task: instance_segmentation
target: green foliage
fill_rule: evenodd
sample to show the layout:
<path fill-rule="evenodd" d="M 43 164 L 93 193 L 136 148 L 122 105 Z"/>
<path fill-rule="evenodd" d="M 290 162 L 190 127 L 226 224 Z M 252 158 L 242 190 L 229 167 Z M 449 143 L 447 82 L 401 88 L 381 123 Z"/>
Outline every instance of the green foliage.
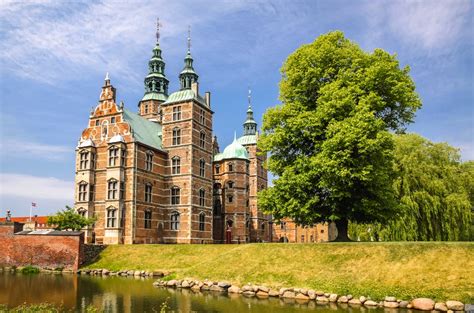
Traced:
<path fill-rule="evenodd" d="M 96 218 L 88 218 L 84 217 L 76 212 L 72 207 L 66 206 L 66 209 L 59 211 L 56 215 L 48 217 L 47 221 L 48 225 L 53 225 L 55 230 L 70 230 L 77 231 L 82 229 L 87 226 L 91 226 L 96 220 Z"/>
<path fill-rule="evenodd" d="M 262 130 L 258 145 L 263 152 L 269 152 L 268 169 L 276 175 L 273 186 L 259 193 L 259 205 L 277 219 L 289 217 L 304 225 L 331 220 L 348 220 L 362 222 L 380 221 L 391 215 L 395 206 L 392 184 L 394 179 L 393 164 L 393 139 L 389 131 L 403 131 L 405 124 L 412 122 L 415 112 L 421 105 L 407 66 L 401 70 L 397 57 L 379 49 L 371 53 L 365 52 L 354 43 L 345 38 L 342 32 L 337 31 L 320 36 L 312 43 L 301 47 L 289 56 L 282 68 L 282 79 L 280 83 L 280 98 L 283 104 L 269 109 L 264 114 Z"/>
<path fill-rule="evenodd" d="M 362 225 L 350 225 L 350 232 L 354 237 L 363 240 L 468 240 L 473 238 L 473 218 L 472 209 L 474 205 L 474 161 L 461 163 L 459 151 L 445 143 L 433 143 L 417 134 L 395 135 L 395 170 L 397 177 L 393 185 L 398 204 L 397 213 L 394 218 L 382 224 Z"/>
<path fill-rule="evenodd" d="M 29 265 L 27 266 L 23 268 L 22 268 L 20 272 L 23 274 L 36 274 L 40 272 L 39 268 Z"/>

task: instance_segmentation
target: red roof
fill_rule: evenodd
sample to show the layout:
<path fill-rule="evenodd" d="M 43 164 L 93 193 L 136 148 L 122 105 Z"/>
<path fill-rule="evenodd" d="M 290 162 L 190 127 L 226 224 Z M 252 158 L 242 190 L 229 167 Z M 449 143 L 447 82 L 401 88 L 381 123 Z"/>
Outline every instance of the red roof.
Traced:
<path fill-rule="evenodd" d="M 48 216 L 39 216 L 35 217 L 31 217 L 32 221 L 36 221 L 39 224 L 47 224 L 47 220 Z M 26 217 L 11 217 L 11 221 L 14 222 L 26 223 L 29 222 L 30 217 L 28 216 Z M 5 216 L 4 218 L 0 218 L 0 222 L 5 222 L 6 220 Z"/>

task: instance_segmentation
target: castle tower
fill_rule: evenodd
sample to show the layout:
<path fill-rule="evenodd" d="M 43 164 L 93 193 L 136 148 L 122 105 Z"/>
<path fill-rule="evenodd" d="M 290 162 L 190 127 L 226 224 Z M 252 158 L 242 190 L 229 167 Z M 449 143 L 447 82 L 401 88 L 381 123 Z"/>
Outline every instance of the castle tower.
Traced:
<path fill-rule="evenodd" d="M 161 118 L 160 111 L 161 111 L 160 104 L 166 101 L 168 97 L 168 88 L 169 82 L 165 75 L 165 63 L 162 58 L 161 54 L 162 52 L 159 42 L 160 34 L 159 30 L 160 24 L 158 19 L 156 37 L 157 38 L 156 45 L 153 50 L 153 54 L 148 64 L 149 69 L 149 73 L 145 78 L 144 82 L 145 86 L 145 93 L 142 99 L 139 103 L 139 114 L 148 119 L 161 122 Z"/>
<path fill-rule="evenodd" d="M 166 101 L 162 103 L 163 148 L 168 152 L 168 160 L 170 171 L 167 181 L 167 189 L 169 193 L 169 204 L 165 213 L 165 242 L 174 243 L 212 243 L 212 212 L 211 208 L 212 188 L 212 117 L 213 113 L 210 107 L 210 93 L 206 92 L 205 99 L 199 94 L 198 81 L 198 76 L 194 70 L 190 49 L 190 38 L 188 34 L 188 49 L 185 60 L 185 66 L 179 77 L 182 89 L 169 95 Z"/>

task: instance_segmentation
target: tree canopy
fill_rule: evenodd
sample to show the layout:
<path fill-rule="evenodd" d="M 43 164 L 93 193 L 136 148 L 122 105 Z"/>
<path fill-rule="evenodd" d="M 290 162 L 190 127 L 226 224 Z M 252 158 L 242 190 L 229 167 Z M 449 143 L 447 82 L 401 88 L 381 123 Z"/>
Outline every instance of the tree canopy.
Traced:
<path fill-rule="evenodd" d="M 70 230 L 77 231 L 82 229 L 87 226 L 91 226 L 96 220 L 95 218 L 87 218 L 77 213 L 72 207 L 66 206 L 66 209 L 60 211 L 54 215 L 48 217 L 47 221 L 48 225 L 54 226 L 54 230 Z"/>
<path fill-rule="evenodd" d="M 282 104 L 267 110 L 263 118 L 262 133 L 258 144 L 261 151 L 269 153 L 268 168 L 277 178 L 273 181 L 274 186 L 259 193 L 259 205 L 277 219 L 288 217 L 305 226 L 317 222 L 336 221 L 340 240 L 347 239 L 347 220 L 362 222 L 379 221 L 390 215 L 395 207 L 392 184 L 394 176 L 393 165 L 393 139 L 390 131 L 403 131 L 406 124 L 413 121 L 415 112 L 421 105 L 407 66 L 401 69 L 397 57 L 379 49 L 369 53 L 364 51 L 356 44 L 345 38 L 342 32 L 336 31 L 318 37 L 313 43 L 302 46 L 289 56 L 281 69 L 280 98 Z"/>
<path fill-rule="evenodd" d="M 351 225 L 351 233 L 362 240 L 450 240 L 468 240 L 473 237 L 472 228 L 472 210 L 474 206 L 474 161 L 461 163 L 459 151 L 445 143 L 434 143 L 416 134 L 395 135 L 395 166 L 396 178 L 393 185 L 398 205 L 398 209 L 394 218 L 385 223 L 372 225 Z"/>

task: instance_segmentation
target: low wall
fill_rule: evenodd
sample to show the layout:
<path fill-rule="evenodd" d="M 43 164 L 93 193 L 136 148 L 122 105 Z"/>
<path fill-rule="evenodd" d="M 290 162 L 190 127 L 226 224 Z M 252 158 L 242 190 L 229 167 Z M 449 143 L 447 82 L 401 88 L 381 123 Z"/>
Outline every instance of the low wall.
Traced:
<path fill-rule="evenodd" d="M 43 233 L 39 232 L 19 231 L 18 223 L 0 223 L 0 245 L 1 249 L 0 258 L 0 266 L 24 266 L 31 265 L 43 268 L 62 268 L 70 270 L 77 270 L 84 259 L 84 236 L 83 232 L 52 231 Z"/>

